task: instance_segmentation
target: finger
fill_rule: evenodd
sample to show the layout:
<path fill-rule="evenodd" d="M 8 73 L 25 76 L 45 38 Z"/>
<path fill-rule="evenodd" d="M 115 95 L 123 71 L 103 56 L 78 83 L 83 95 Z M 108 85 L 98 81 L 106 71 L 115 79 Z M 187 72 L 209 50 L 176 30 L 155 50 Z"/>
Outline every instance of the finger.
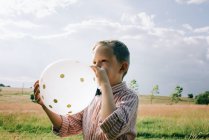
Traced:
<path fill-rule="evenodd" d="M 91 69 L 95 71 L 96 68 L 94 67 L 97 67 L 92 65 L 89 67 L 93 68 Z"/>
<path fill-rule="evenodd" d="M 39 87 L 39 83 L 37 83 L 34 85 L 34 90 L 38 85 Z"/>
<path fill-rule="evenodd" d="M 91 66 L 91 67 L 94 71 L 96 73 L 101 69 L 97 66 Z"/>
<path fill-rule="evenodd" d="M 35 95 L 35 94 L 40 92 L 40 89 L 38 85 L 33 91 L 34 95 Z"/>
<path fill-rule="evenodd" d="M 94 71 L 95 75 L 97 75 L 97 71 L 96 66 L 90 66 L 93 71 Z"/>
<path fill-rule="evenodd" d="M 39 84 L 39 80 L 37 80 L 34 84 L 34 88 L 35 86 L 35 85 Z"/>
<path fill-rule="evenodd" d="M 38 96 L 40 94 L 40 90 L 38 88 L 34 93 L 35 96 Z"/>
<path fill-rule="evenodd" d="M 41 98 L 39 97 L 36 101 L 38 104 L 40 102 Z"/>
<path fill-rule="evenodd" d="M 39 85 L 36 85 L 34 89 L 34 93 L 39 89 Z"/>
<path fill-rule="evenodd" d="M 39 97 L 38 95 L 35 99 L 36 102 L 38 103 L 41 99 L 40 95 Z"/>

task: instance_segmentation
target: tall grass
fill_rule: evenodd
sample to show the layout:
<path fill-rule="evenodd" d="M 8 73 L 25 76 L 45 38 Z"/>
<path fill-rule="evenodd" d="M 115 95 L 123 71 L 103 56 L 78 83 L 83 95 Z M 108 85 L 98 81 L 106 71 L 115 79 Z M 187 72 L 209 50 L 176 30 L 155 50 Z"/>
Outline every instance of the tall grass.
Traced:
<path fill-rule="evenodd" d="M 189 115 L 188 118 L 182 117 L 177 118 L 173 117 L 140 117 L 137 122 L 137 139 L 163 139 L 167 140 L 182 139 L 209 139 L 209 120 L 206 118 L 200 119 L 196 117 L 189 118 Z M 46 139 L 57 140 L 61 139 L 53 134 L 50 122 L 46 115 L 41 115 L 37 113 L 0 113 L 0 139 L 4 140 L 15 139 L 27 140 L 28 139 Z M 78 135 L 70 138 L 64 138 L 69 140 L 74 139 L 82 139 L 82 135 Z"/>
<path fill-rule="evenodd" d="M 209 140 L 209 121 L 207 120 L 196 118 L 187 119 L 187 118 L 175 118 L 151 117 L 145 117 L 147 118 L 142 118 L 138 120 L 137 127 L 138 133 L 138 137 L 148 138 L 152 138 L 177 139 L 195 139 L 200 138 L 204 139 L 208 138 Z"/>
<path fill-rule="evenodd" d="M 196 140 L 207 139 L 209 140 L 209 106 L 202 106 L 194 105 L 192 101 L 188 100 L 181 101 L 178 105 L 168 105 L 170 101 L 168 97 L 157 97 L 153 99 L 153 105 L 149 104 L 150 102 L 150 98 L 146 96 L 142 96 L 140 99 L 141 103 L 139 107 L 139 114 L 136 127 L 137 127 L 137 139 L 142 140 L 187 140 L 191 139 Z M 12 91 L 5 92 L 2 90 L 0 97 L 0 140 L 63 140 L 63 138 L 56 136 L 52 133 L 51 123 L 46 115 L 39 105 L 35 104 L 30 101 L 30 94 L 25 95 L 16 94 L 16 90 Z M 64 138 L 64 140 L 78 140 L 82 139 L 82 135 L 78 135 L 72 137 Z"/>
<path fill-rule="evenodd" d="M 50 122 L 46 115 L 41 115 L 37 113 L 0 113 L 0 138 L 1 140 L 6 139 L 4 140 L 15 139 L 57 139 L 61 139 L 53 134 L 52 131 L 52 127 Z M 82 137 L 80 136 L 75 136 L 70 139 L 82 139 Z M 68 139 L 70 138 L 65 138 Z"/>

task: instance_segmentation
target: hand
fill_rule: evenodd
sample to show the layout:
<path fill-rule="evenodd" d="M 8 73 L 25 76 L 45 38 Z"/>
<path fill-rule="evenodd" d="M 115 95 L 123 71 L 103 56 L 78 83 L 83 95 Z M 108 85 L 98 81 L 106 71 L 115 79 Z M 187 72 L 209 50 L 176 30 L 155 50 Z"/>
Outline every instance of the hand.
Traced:
<path fill-rule="evenodd" d="M 44 104 L 42 98 L 40 96 L 39 84 L 39 80 L 37 80 L 34 85 L 34 94 L 36 102 L 42 106 L 44 106 Z"/>
<path fill-rule="evenodd" d="M 91 66 L 91 67 L 95 73 L 97 82 L 99 86 L 101 86 L 105 84 L 110 84 L 108 76 L 106 70 L 103 68 L 102 68 L 95 66 Z"/>

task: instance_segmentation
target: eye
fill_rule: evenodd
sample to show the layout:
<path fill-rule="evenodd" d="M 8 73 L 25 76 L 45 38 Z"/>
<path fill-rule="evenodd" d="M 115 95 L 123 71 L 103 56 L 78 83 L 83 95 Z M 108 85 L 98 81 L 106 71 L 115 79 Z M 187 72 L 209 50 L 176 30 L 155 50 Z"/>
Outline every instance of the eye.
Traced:
<path fill-rule="evenodd" d="M 103 62 L 107 62 L 107 60 L 103 59 L 105 60 L 100 61 Z"/>

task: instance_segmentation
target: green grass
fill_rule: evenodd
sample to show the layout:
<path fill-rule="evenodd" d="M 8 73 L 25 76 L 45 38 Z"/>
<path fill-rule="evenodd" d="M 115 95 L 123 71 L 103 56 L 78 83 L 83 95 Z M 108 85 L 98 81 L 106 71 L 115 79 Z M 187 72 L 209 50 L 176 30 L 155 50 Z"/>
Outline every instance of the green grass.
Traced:
<path fill-rule="evenodd" d="M 209 138 L 209 121 L 205 119 L 193 118 L 188 119 L 180 118 L 147 117 L 143 117 L 137 120 L 137 139 L 164 140 L 172 140 L 179 139 L 177 140 L 186 139 L 204 139 Z M 46 115 L 41 115 L 34 113 L 0 113 L 0 133 L 1 139 L 5 139 L 5 140 L 18 138 L 19 139 L 46 139 L 57 140 L 61 139 L 53 134 L 51 131 L 51 125 Z M 73 139 L 82 139 L 82 135 L 74 136 L 73 137 L 65 138 L 70 140 Z"/>
<path fill-rule="evenodd" d="M 145 118 L 139 119 L 137 123 L 138 137 L 147 138 L 158 138 L 163 139 L 161 138 L 168 139 L 195 139 L 200 138 L 204 139 L 205 138 L 209 138 L 209 121 L 204 119 L 200 120 L 199 118 L 192 118 L 188 119 L 180 118 L 173 118 L 153 117 L 147 117 Z"/>
<path fill-rule="evenodd" d="M 5 140 L 18 138 L 19 139 L 51 139 L 53 140 L 58 139 L 62 139 L 52 133 L 52 127 L 47 116 L 43 115 L 40 115 L 36 113 L 0 113 L 0 136 L 2 136 L 0 139 L 5 139 Z M 82 138 L 81 135 L 79 136 L 75 136 L 69 139 L 80 139 Z M 68 139 L 70 138 L 65 138 Z"/>
<path fill-rule="evenodd" d="M 188 139 L 197 140 L 202 140 L 209 139 L 209 111 L 208 106 L 201 107 L 197 109 L 194 104 L 193 99 L 184 98 L 177 104 L 182 104 L 187 106 L 170 105 L 170 98 L 163 96 L 155 96 L 153 100 L 153 105 L 150 105 L 150 96 L 140 96 L 140 102 L 142 105 L 140 106 L 139 115 L 136 126 L 137 130 L 137 140 L 190 140 Z M 21 94 L 21 90 L 16 89 L 11 91 L 9 90 L 0 92 L 0 140 L 49 140 L 63 140 L 63 139 L 53 134 L 50 121 L 44 112 L 42 112 L 41 108 L 37 108 L 36 104 L 31 103 L 30 98 L 30 92 Z M 72 137 L 64 138 L 64 140 L 78 140 L 82 139 L 82 134 Z M 193 105 L 192 107 L 189 105 Z M 34 111 L 36 112 L 29 112 Z"/>

